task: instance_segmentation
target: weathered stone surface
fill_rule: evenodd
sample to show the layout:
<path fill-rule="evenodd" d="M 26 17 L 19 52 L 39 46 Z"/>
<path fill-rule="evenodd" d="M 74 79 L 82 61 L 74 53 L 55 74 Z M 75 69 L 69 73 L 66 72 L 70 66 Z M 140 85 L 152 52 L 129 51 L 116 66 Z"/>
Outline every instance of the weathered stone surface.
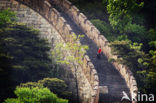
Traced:
<path fill-rule="evenodd" d="M 87 51 L 87 55 L 89 55 L 90 60 L 89 60 L 84 63 L 88 63 L 81 66 L 83 67 L 82 71 L 76 72 L 80 75 L 79 79 L 81 79 L 79 82 L 80 82 L 79 87 L 83 87 L 85 83 L 81 81 L 82 80 L 86 81 L 81 78 L 87 78 L 86 87 L 90 82 L 90 87 L 87 89 L 87 87 L 81 90 L 80 93 L 83 102 L 85 103 L 94 101 L 96 103 L 98 102 L 98 90 L 94 90 L 93 88 L 98 88 L 93 86 L 96 86 L 92 84 L 98 80 L 96 79 L 97 75 L 94 70 L 97 69 L 100 81 L 103 84 L 108 84 L 108 88 L 110 89 L 110 93 L 116 95 L 113 91 L 119 92 L 119 90 L 117 89 L 126 88 L 126 86 L 121 77 L 116 71 L 111 68 L 115 68 L 109 64 L 111 63 L 108 63 L 106 58 L 102 59 L 102 60 L 97 62 L 96 58 L 96 54 L 98 47 L 96 46 L 101 46 L 103 52 L 107 58 L 109 58 L 116 57 L 111 54 L 111 48 L 109 47 L 109 43 L 107 39 L 105 37 L 101 37 L 100 33 L 99 32 L 92 24 L 89 20 L 87 20 L 84 14 L 80 13 L 80 11 L 68 1 L 66 0 L 38 0 L 40 1 L 32 0 L 17 0 L 23 2 L 36 11 L 40 13 L 43 17 L 38 16 L 38 14 L 34 14 L 34 13 L 33 9 L 30 13 L 30 11 L 26 12 L 29 8 L 28 9 L 23 4 L 19 5 L 19 3 L 14 1 L 12 3 L 7 3 L 8 1 L 7 0 L 3 0 L 3 1 L 7 1 L 6 4 L 4 2 L 0 4 L 0 9 L 4 9 L 8 7 L 9 6 L 14 10 L 18 11 L 19 12 L 18 17 L 19 17 L 19 21 L 22 22 L 27 23 L 28 26 L 33 26 L 41 30 L 41 37 L 46 38 L 48 38 L 49 43 L 53 39 L 58 40 L 60 42 L 61 41 L 58 36 L 50 35 L 49 36 L 50 32 L 55 33 L 57 33 L 55 29 L 56 29 L 66 42 L 67 41 L 71 41 L 69 40 L 71 39 L 66 37 L 73 32 L 77 34 L 82 34 L 82 33 L 86 35 L 84 39 L 82 40 L 82 44 L 86 44 L 90 46 L 90 51 Z M 114 65 L 120 71 L 122 75 L 125 79 L 131 91 L 132 90 L 137 86 L 136 82 L 131 73 L 127 71 L 127 68 L 122 68 L 122 66 Z M 91 91 L 90 94 L 85 95 L 84 90 L 86 93 L 86 88 L 89 92 L 89 88 L 96 93 L 94 98 L 87 99 L 89 95 L 91 97 Z M 48 29 L 48 26 L 40 25 L 43 24 L 49 24 L 49 23 L 53 24 L 52 29 Z M 58 19 L 62 16 L 66 19 L 66 23 Z M 94 67 L 87 65 L 91 62 L 93 62 L 94 66 Z M 125 86 L 122 86 L 118 88 L 118 87 L 121 83 Z M 45 20 L 44 22 L 43 18 L 44 17 L 45 19 L 46 17 L 47 21 Z M 56 8 L 54 4 L 50 4 L 53 3 L 57 5 Z M 61 12 L 60 9 L 64 9 Z M 38 21 L 37 23 L 36 21 L 36 17 Z M 59 12 L 56 10 L 58 8 Z M 73 18 L 74 22 L 71 20 Z M 75 25 L 76 22 L 78 26 Z M 51 8 L 51 6 L 53 7 L 55 8 Z M 73 68 L 73 72 L 74 74 L 74 70 Z M 103 80 L 101 81 L 101 77 Z M 89 40 L 92 39 L 93 41 Z M 83 95 L 81 95 L 82 92 Z M 24 18 L 26 19 L 21 19 Z"/>
<path fill-rule="evenodd" d="M 100 93 L 105 94 L 106 94 L 110 91 L 108 91 L 108 87 L 106 86 L 99 86 Z"/>
<path fill-rule="evenodd" d="M 84 34 L 85 32 L 87 36 L 95 42 L 97 46 L 101 46 L 102 49 L 106 57 L 109 58 L 115 57 L 117 56 L 113 56 L 111 53 L 111 48 L 109 47 L 109 43 L 107 39 L 103 37 L 102 38 L 98 38 L 100 37 L 100 33 L 99 32 L 95 32 L 96 30 L 94 32 L 94 28 L 93 30 L 94 26 L 90 22 L 89 20 L 86 20 L 86 18 L 82 16 L 81 17 L 81 13 L 76 12 L 78 11 L 77 8 L 76 9 L 73 5 L 71 8 L 71 10 L 65 11 L 74 21 L 84 32 Z M 129 75 L 129 72 L 127 72 L 127 68 L 119 68 L 122 66 L 117 65 L 114 63 L 116 65 L 114 65 L 119 72 L 121 72 L 122 75 L 126 81 L 127 84 L 133 85 L 134 84 L 130 84 L 133 82 L 130 83 L 131 79 L 130 77 L 131 73 Z M 94 61 L 93 57 L 94 59 L 94 57 L 90 55 L 88 56 L 91 57 L 91 61 L 92 61 Z M 61 5 L 58 6 L 57 4 L 58 8 L 63 8 L 63 7 L 59 7 L 62 6 L 64 5 L 59 4 Z M 73 27 L 72 23 L 70 23 L 70 19 L 69 21 L 68 19 L 69 23 L 70 25 L 71 24 Z M 93 53 L 92 48 L 94 47 L 91 47 L 91 50 L 93 54 L 96 52 Z M 92 64 L 96 65 L 98 65 L 97 64 L 95 60 L 95 63 L 95 64 L 94 63 Z M 105 68 L 110 68 L 105 65 L 104 69 Z M 130 86 L 129 86 L 130 89 L 134 87 Z M 64 2 L 66 2 L 66 0 L 61 1 Z M 120 80 L 124 82 L 124 80 L 121 80 L 121 77 Z M 66 6 L 64 6 L 64 7 L 65 10 Z M 108 69 L 104 70 L 105 71 L 109 72 L 106 70 Z M 119 78 L 115 78 L 113 79 L 117 79 Z M 126 84 L 124 84 L 125 86 L 126 88 Z M 99 65 L 101 64 L 99 63 L 98 63 Z M 109 80 L 108 78 L 107 82 Z M 62 14 L 64 15 L 63 12 Z M 79 30 L 74 30 L 77 31 Z M 95 67 L 96 68 L 97 66 L 95 66 Z M 58 0 L 60 1 L 62 0 Z M 83 19 L 85 18 L 85 20 Z M 102 69 L 101 67 L 100 69 Z M 102 75 L 101 73 L 100 75 Z M 119 75 L 118 73 L 117 75 Z M 90 82 L 92 82 L 91 80 Z M 101 39 L 103 40 L 100 40 Z M 88 71 L 88 68 L 87 69 Z M 118 90 L 117 91 L 118 93 Z"/>

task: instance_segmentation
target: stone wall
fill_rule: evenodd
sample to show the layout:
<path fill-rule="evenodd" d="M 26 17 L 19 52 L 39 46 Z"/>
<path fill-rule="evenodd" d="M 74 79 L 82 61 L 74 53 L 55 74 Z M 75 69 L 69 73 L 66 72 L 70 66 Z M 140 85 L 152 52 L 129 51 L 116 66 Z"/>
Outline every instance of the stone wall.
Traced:
<path fill-rule="evenodd" d="M 109 48 L 109 43 L 107 39 L 102 35 L 101 34 L 97 28 L 90 22 L 84 14 L 79 11 L 79 9 L 73 5 L 67 0 L 52 0 L 53 3 L 57 5 L 72 18 L 75 23 L 80 26 L 82 30 L 86 33 L 88 37 L 94 41 L 97 45 L 97 46 L 101 47 L 103 52 L 107 57 L 108 58 L 117 58 L 117 56 L 116 55 L 112 55 L 111 50 L 110 46 Z M 138 90 L 136 81 L 132 73 L 129 68 L 125 65 L 119 64 L 115 62 L 113 64 L 115 67 L 120 73 L 124 78 L 126 82 L 128 87 L 129 87 L 132 99 L 133 98 L 137 98 L 137 96 Z M 136 102 L 134 101 L 133 101 L 134 103 Z"/>
<path fill-rule="evenodd" d="M 0 0 L 0 10 L 3 10 L 8 8 L 8 7 L 13 11 L 15 12 L 17 18 L 17 22 L 22 23 L 23 23 L 29 27 L 32 27 L 38 30 L 39 30 L 39 37 L 47 40 L 51 49 L 52 50 L 58 42 L 63 42 L 64 44 L 64 41 L 60 34 L 57 31 L 50 23 L 39 14 L 30 8 L 26 6 L 15 1 L 14 2 L 10 2 L 6 0 Z M 59 73 L 60 74 L 58 78 L 62 79 L 66 82 L 68 86 L 68 90 L 71 91 L 72 91 L 73 95 L 72 96 L 72 101 L 75 101 L 76 99 L 76 83 L 75 78 L 71 69 L 68 68 L 70 67 L 64 66 L 66 67 L 62 67 L 56 68 L 55 66 L 55 69 L 51 69 L 54 73 L 51 75 L 55 75 Z M 49 55 L 51 55 L 51 51 L 50 50 Z M 53 64 L 55 64 L 54 62 Z M 80 70 L 79 72 L 81 72 Z"/>
<path fill-rule="evenodd" d="M 41 30 L 42 36 L 46 38 L 51 41 L 54 37 L 51 35 L 49 35 L 49 32 L 55 32 L 56 35 L 55 36 L 60 34 L 64 41 L 67 42 L 67 41 L 70 42 L 71 40 L 71 38 L 69 38 L 69 35 L 73 34 L 73 32 L 70 26 L 70 25 L 67 24 L 63 17 L 61 17 L 59 13 L 56 9 L 52 7 L 51 3 L 49 3 L 53 0 L 16 0 L 19 2 L 15 2 L 15 0 L 4 0 L 2 1 L 10 1 L 13 3 L 9 4 L 9 3 L 5 5 L 1 4 L 0 6 L 2 10 L 3 9 L 10 7 L 15 11 L 18 11 L 18 15 L 20 23 L 21 22 L 23 22 L 28 24 L 28 26 L 33 26 Z M 93 64 L 91 62 L 88 56 L 86 54 L 83 59 L 84 63 L 81 65 L 79 65 L 78 74 L 79 95 L 82 102 L 83 103 L 98 103 L 99 95 L 99 81 L 98 76 Z M 27 6 L 31 8 L 36 12 L 40 14 L 37 14 L 31 15 L 32 17 L 33 18 L 25 17 L 26 13 L 31 13 L 31 10 L 28 12 L 24 10 L 29 8 L 27 8 Z M 54 29 L 52 30 L 47 27 L 50 26 L 48 23 L 52 24 L 53 27 L 50 27 L 52 28 L 54 27 L 58 32 L 58 34 Z M 36 19 L 41 18 L 39 17 L 43 18 L 43 16 L 46 20 L 45 21 L 42 19 L 35 23 Z M 41 14 L 42 16 L 42 17 L 40 16 Z M 41 22 L 40 23 L 40 24 L 37 23 Z M 28 5 L 26 6 L 24 5 Z M 57 42 L 59 42 L 58 40 Z M 88 79 L 85 79 L 86 78 Z"/>

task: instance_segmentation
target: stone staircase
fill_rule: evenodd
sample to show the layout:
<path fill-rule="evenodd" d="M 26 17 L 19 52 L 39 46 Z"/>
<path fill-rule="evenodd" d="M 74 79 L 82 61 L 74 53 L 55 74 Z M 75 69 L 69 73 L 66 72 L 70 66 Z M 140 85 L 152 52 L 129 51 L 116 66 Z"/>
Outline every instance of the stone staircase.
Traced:
<path fill-rule="evenodd" d="M 105 94 L 100 93 L 99 103 L 120 103 L 121 101 L 122 95 L 122 91 L 124 91 L 129 95 L 130 95 L 129 90 L 124 79 L 120 74 L 110 62 L 108 62 L 108 60 L 104 54 L 103 53 L 101 59 L 97 59 L 96 56 L 96 55 L 98 48 L 96 44 L 89 38 L 87 36 L 79 26 L 73 21 L 71 17 L 70 17 L 60 8 L 57 5 L 53 4 L 53 7 L 58 10 L 60 14 L 67 22 L 67 24 L 69 24 L 73 31 L 76 35 L 85 35 L 85 37 L 81 40 L 81 44 L 90 46 L 89 47 L 89 51 L 88 49 L 87 54 L 91 60 L 97 71 L 99 77 L 100 85 L 101 86 L 107 86 L 108 88 L 108 92 L 109 93 Z"/>

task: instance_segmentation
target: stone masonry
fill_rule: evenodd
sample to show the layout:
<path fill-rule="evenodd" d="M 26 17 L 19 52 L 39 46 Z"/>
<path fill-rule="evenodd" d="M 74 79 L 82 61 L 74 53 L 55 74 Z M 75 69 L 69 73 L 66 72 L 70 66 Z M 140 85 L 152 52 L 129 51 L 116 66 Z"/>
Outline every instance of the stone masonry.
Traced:
<path fill-rule="evenodd" d="M 24 2 L 22 3 L 21 2 L 6 0 L 1 0 L 0 3 L 0 10 L 10 8 L 17 14 L 18 22 L 23 23 L 30 27 L 35 27 L 33 28 L 39 29 L 40 33 L 40 37 L 48 40 L 49 44 L 50 42 L 51 50 L 55 45 L 56 43 L 61 42 L 65 42 L 70 40 L 70 38 L 68 38 L 68 35 L 72 33 L 69 25 L 65 24 L 65 20 L 59 14 L 56 9 L 53 8 L 49 9 L 51 12 L 52 13 L 47 15 L 43 13 L 47 11 L 45 10 L 42 11 L 42 7 L 39 9 L 34 9 L 32 5 L 30 4 L 29 0 L 25 3 Z M 97 96 L 98 92 L 97 93 L 98 88 L 97 88 L 95 90 L 91 87 L 97 86 L 98 87 L 98 78 L 96 75 L 96 71 L 95 70 L 92 72 L 90 71 L 92 74 L 88 77 L 92 76 L 92 86 L 90 83 L 91 79 L 89 82 L 88 80 L 82 68 L 82 67 L 87 68 L 90 70 L 90 65 L 94 70 L 94 67 L 86 55 L 84 59 L 84 61 L 86 64 L 82 66 L 79 66 L 77 72 L 78 86 L 80 101 L 83 103 L 92 103 L 96 100 L 94 98 Z M 74 68 L 69 68 L 71 67 L 67 66 L 66 67 L 64 70 L 62 79 L 64 79 L 69 85 L 69 89 L 73 91 L 73 95 L 77 94 L 76 93 L 76 86 L 74 74 Z M 42 6 L 46 9 L 48 9 L 45 7 L 51 6 L 48 2 L 44 1 Z M 96 76 L 95 78 L 96 78 L 97 81 L 94 83 L 94 76 Z M 23 4 L 24 3 L 24 4 L 29 3 L 29 5 L 28 6 L 24 5 Z M 32 6 L 32 10 L 31 8 L 28 8 Z M 40 10 L 37 12 L 35 11 Z M 51 18 L 48 17 L 52 16 L 51 17 Z M 56 21 L 59 20 L 59 22 Z M 97 98 L 96 102 L 98 100 Z M 76 100 L 76 95 L 75 98 Z M 42 1 L 44 0 L 40 0 Z"/>
<path fill-rule="evenodd" d="M 109 43 L 107 39 L 103 36 L 101 34 L 93 24 L 88 20 L 86 16 L 82 13 L 73 5 L 67 0 L 15 0 L 17 1 L 19 1 L 12 5 L 7 4 L 7 5 L 0 4 L 3 8 L 8 7 L 13 7 L 17 8 L 21 6 L 21 4 L 27 5 L 27 6 L 31 8 L 36 12 L 38 13 L 47 20 L 47 23 L 52 24 L 52 26 L 56 29 L 59 34 L 55 34 L 57 35 L 61 35 L 62 39 L 66 42 L 70 42 L 70 39 L 68 35 L 70 35 L 74 33 L 79 34 L 85 34 L 85 38 L 79 42 L 82 44 L 86 44 L 89 45 L 90 49 L 85 55 L 83 59 L 84 62 L 83 65 L 79 65 L 80 71 L 78 75 L 83 75 L 78 77 L 80 95 L 79 93 L 80 98 L 82 101 L 82 103 L 98 103 L 98 101 L 101 103 L 119 103 L 121 98 L 120 92 L 125 91 L 129 94 L 129 90 L 132 98 L 137 98 L 137 92 L 138 90 L 136 81 L 132 73 L 128 67 L 124 65 L 116 63 L 117 62 L 111 63 L 108 62 L 108 58 L 117 58 L 117 56 L 111 54 L 111 48 L 109 47 Z M 99 100 L 99 85 L 102 86 L 108 86 L 108 94 Z M 96 58 L 96 53 L 99 46 L 101 47 L 104 54 L 103 53 L 102 58 L 99 62 Z M 51 31 L 47 29 L 43 30 L 45 32 Z M 0 0 L 3 1 L 14 1 L 14 0 Z M 134 100 L 133 103 L 137 103 Z M 85 82 L 81 82 L 81 80 L 83 81 Z M 24 15 L 19 15 L 22 16 Z"/>
<path fill-rule="evenodd" d="M 111 48 L 109 47 L 109 43 L 107 39 L 102 35 L 101 34 L 97 28 L 88 20 L 86 16 L 82 13 L 73 5 L 67 0 L 52 0 L 54 5 L 56 5 L 57 9 L 60 10 L 59 12 L 63 11 L 61 12 L 65 13 L 61 15 L 66 15 L 63 17 L 67 18 L 67 16 L 75 22 L 80 29 L 81 29 L 84 34 L 86 34 L 89 39 L 87 40 L 91 39 L 94 42 L 96 46 L 101 47 L 104 54 L 108 59 L 111 58 L 117 58 L 117 56 L 111 54 Z M 125 80 L 126 84 L 128 87 L 130 91 L 131 98 L 137 98 L 137 94 L 138 90 L 136 81 L 132 73 L 129 68 L 125 65 L 119 64 L 115 62 L 111 64 L 115 67 L 114 69 L 118 70 L 122 76 Z M 93 52 L 89 53 L 88 51 L 88 54 L 95 67 L 96 68 L 99 75 L 100 83 L 101 81 L 103 85 L 104 84 L 107 84 L 109 86 L 110 83 L 108 82 L 109 80 L 104 81 L 100 79 L 105 73 L 105 72 L 109 72 L 105 67 L 105 69 L 103 74 L 101 73 L 102 71 L 98 69 L 98 67 L 101 63 L 99 65 L 92 55 Z M 117 86 L 115 83 L 114 86 L 111 86 L 114 79 L 122 81 L 117 77 L 119 76 L 112 75 L 114 70 L 109 70 L 112 72 L 107 76 L 111 76 L 108 78 L 112 78 L 112 80 L 110 79 L 112 81 L 110 86 L 114 91 L 117 90 L 118 92 L 118 89 L 114 89 L 119 86 L 121 86 L 120 89 L 125 88 L 127 87 L 121 87 L 124 85 L 119 85 Z M 106 64 L 102 66 L 108 66 L 108 62 L 104 61 L 102 62 Z M 111 66 L 107 67 L 107 68 L 111 69 L 112 68 Z M 103 79 L 107 78 L 108 77 L 104 77 Z M 137 101 L 133 101 L 133 103 L 134 103 Z M 113 94 L 116 92 L 112 92 Z M 93 44 L 92 47 L 90 48 L 93 48 Z M 108 83 L 108 84 L 106 83 L 107 81 Z M 123 83 L 122 83 L 120 84 L 125 84 Z M 85 42 L 87 42 L 86 40 Z M 89 42 L 88 44 L 90 44 Z M 120 83 L 119 81 L 118 83 Z"/>

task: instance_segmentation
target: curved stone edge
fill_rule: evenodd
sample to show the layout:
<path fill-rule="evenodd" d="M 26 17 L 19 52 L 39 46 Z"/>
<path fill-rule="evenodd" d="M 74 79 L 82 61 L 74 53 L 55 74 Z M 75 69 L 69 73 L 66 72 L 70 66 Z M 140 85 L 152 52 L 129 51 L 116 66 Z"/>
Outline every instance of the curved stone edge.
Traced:
<path fill-rule="evenodd" d="M 71 41 L 71 38 L 69 38 L 69 34 L 70 35 L 74 33 L 71 28 L 69 24 L 67 24 L 65 19 L 64 18 L 60 16 L 59 12 L 54 8 L 52 7 L 51 2 L 53 2 L 53 0 L 6 0 L 8 1 L 12 1 L 10 2 L 16 1 L 22 4 L 24 4 L 30 7 L 48 20 L 48 22 L 52 24 L 61 35 L 62 37 L 65 41 L 65 42 L 69 41 L 67 42 Z M 94 66 L 87 55 L 84 55 L 83 61 L 85 61 L 83 62 L 85 63 L 81 64 L 81 66 L 85 72 L 84 73 L 90 84 L 92 88 L 92 92 L 91 96 L 92 96 L 90 99 L 90 103 L 98 103 L 99 97 L 99 79 L 96 71 Z M 17 4 L 13 5 L 13 6 L 17 6 L 15 5 Z M 69 3 L 71 2 L 66 1 Z"/>
<path fill-rule="evenodd" d="M 76 6 L 72 5 L 72 3 L 67 0 L 52 0 L 52 2 L 53 2 L 61 8 L 74 20 L 76 24 L 80 26 L 82 30 L 86 33 L 88 37 L 92 39 L 97 45 L 97 46 L 101 47 L 103 52 L 107 57 L 108 58 L 119 58 L 115 55 L 112 55 L 111 50 L 111 48 L 109 46 L 110 44 L 106 38 L 102 35 L 101 34 L 99 30 L 90 22 L 84 14 L 80 12 L 78 8 Z M 111 63 L 115 66 L 115 68 L 118 70 L 125 80 L 127 85 L 130 90 L 131 96 L 132 99 L 137 100 L 137 96 L 138 90 L 136 80 L 133 75 L 133 74 L 127 66 L 122 64 L 118 64 L 117 62 L 113 62 L 115 63 Z M 133 101 L 133 103 L 138 103 L 135 101 Z"/>

